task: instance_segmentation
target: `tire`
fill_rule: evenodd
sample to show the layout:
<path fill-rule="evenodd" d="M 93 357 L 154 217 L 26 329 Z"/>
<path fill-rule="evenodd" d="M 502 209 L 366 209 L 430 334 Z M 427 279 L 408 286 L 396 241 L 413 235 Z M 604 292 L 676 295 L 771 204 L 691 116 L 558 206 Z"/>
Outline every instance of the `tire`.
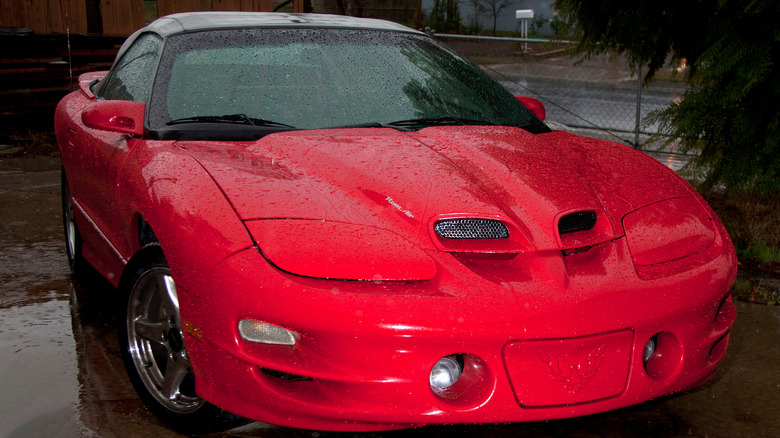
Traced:
<path fill-rule="evenodd" d="M 75 219 L 73 201 L 64 168 L 61 169 L 61 175 L 62 214 L 67 256 L 70 270 L 72 275 L 77 278 L 84 278 L 88 269 L 88 264 L 82 254 L 82 248 L 83 242 L 77 225 Z"/>
<path fill-rule="evenodd" d="M 149 410 L 170 428 L 185 434 L 218 432 L 243 424 L 248 420 L 222 410 L 200 398 L 195 392 L 195 377 L 191 367 L 183 337 L 177 295 L 171 274 L 159 245 L 155 244 L 143 249 L 143 263 L 132 263 L 128 268 L 133 270 L 120 287 L 123 299 L 117 325 L 118 337 L 125 368 L 136 391 Z"/>

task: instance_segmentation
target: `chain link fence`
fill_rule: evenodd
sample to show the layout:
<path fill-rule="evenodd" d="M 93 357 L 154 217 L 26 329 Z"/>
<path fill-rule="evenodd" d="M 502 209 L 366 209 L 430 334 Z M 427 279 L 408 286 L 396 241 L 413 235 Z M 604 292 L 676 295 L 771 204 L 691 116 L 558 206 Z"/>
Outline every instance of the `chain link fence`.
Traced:
<path fill-rule="evenodd" d="M 684 96 L 686 86 L 679 71 L 671 66 L 659 72 L 654 80 L 647 84 L 640 83 L 641 75 L 631 69 L 624 58 L 601 55 L 582 60 L 567 53 L 567 44 L 559 42 L 524 42 L 518 38 L 466 37 L 451 35 L 435 35 L 444 43 L 476 63 L 514 94 L 535 97 L 545 105 L 548 125 L 554 129 L 569 131 L 581 135 L 611 140 L 649 151 L 663 161 L 680 161 L 673 166 L 678 169 L 687 161 L 673 144 L 665 146 L 663 141 L 651 140 L 658 131 L 658 125 L 643 122 L 647 115 L 656 110 L 664 109 Z"/>

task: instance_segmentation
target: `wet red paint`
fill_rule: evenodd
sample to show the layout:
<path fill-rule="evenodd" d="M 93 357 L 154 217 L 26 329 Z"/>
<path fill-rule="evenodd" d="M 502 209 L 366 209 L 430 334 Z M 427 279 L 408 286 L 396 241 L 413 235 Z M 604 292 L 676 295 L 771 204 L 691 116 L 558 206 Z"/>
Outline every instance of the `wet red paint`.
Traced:
<path fill-rule="evenodd" d="M 617 144 L 560 133 L 532 134 L 516 128 L 467 126 L 428 128 L 414 133 L 375 128 L 301 131 L 273 134 L 254 142 L 153 141 L 86 127 L 81 116 L 95 97 L 78 90 L 62 100 L 55 123 L 65 169 L 69 176 L 86 259 L 116 286 L 126 264 L 139 249 L 139 217 L 151 226 L 168 260 L 178 288 L 182 317 L 189 329 L 186 341 L 200 396 L 231 412 L 273 424 L 328 430 L 381 430 L 428 424 L 525 421 L 583 415 L 619 408 L 700 384 L 713 374 L 723 355 L 735 314 L 727 295 L 736 271 L 734 249 L 720 222 L 686 183 L 650 158 Z M 457 242 L 437 237 L 433 223 L 450 217 L 494 219 L 506 224 L 510 238 Z M 243 317 L 266 321 L 301 334 L 295 347 L 243 342 L 237 325 Z M 464 376 L 450 392 L 439 396 L 429 389 L 428 375 L 438 359 L 451 354 L 464 354 Z M 583 210 L 599 217 L 593 229 L 561 236 L 557 227 L 562 216 Z M 665 359 L 643 365 L 642 349 L 656 334 Z M 305 380 L 280 379 L 266 370 L 302 376 Z"/>

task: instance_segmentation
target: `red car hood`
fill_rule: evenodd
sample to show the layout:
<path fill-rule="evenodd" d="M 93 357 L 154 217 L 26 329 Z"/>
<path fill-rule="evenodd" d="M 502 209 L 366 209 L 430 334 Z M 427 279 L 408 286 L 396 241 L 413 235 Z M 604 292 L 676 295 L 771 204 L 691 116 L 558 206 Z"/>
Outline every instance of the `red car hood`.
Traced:
<path fill-rule="evenodd" d="M 597 212 L 605 225 L 596 239 L 603 241 L 624 235 L 621 220 L 626 213 L 653 202 L 688 195 L 687 189 L 666 168 L 644 154 L 618 144 L 564 133 L 532 134 L 520 129 L 504 127 L 436 127 L 414 132 L 401 132 L 391 129 L 353 129 L 294 131 L 269 135 L 255 142 L 177 142 L 178 147 L 186 150 L 202 164 L 221 188 L 242 220 L 278 218 L 293 219 L 313 219 L 370 226 L 391 231 L 424 248 L 432 249 L 431 227 L 440 218 L 463 217 L 495 218 L 508 222 L 521 231 L 529 246 L 538 250 L 560 248 L 562 244 L 557 232 L 557 220 L 568 213 L 585 210 Z"/>

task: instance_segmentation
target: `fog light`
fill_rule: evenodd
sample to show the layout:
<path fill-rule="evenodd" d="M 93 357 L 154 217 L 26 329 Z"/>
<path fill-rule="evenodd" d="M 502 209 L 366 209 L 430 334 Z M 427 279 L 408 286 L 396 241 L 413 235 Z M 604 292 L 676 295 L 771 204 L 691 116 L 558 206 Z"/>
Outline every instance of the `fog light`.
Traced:
<path fill-rule="evenodd" d="M 656 348 L 656 336 L 654 336 L 648 340 L 644 347 L 643 354 L 643 362 L 646 363 L 652 358 L 655 352 Z"/>
<path fill-rule="evenodd" d="M 257 320 L 246 319 L 240 321 L 238 327 L 242 338 L 248 341 L 253 342 L 280 345 L 296 345 L 296 333 L 278 326 Z"/>
<path fill-rule="evenodd" d="M 429 378 L 429 382 L 431 387 L 435 392 L 443 390 L 453 385 L 460 377 L 463 369 L 462 360 L 458 360 L 457 356 L 448 356 L 439 360 L 432 369 Z"/>

